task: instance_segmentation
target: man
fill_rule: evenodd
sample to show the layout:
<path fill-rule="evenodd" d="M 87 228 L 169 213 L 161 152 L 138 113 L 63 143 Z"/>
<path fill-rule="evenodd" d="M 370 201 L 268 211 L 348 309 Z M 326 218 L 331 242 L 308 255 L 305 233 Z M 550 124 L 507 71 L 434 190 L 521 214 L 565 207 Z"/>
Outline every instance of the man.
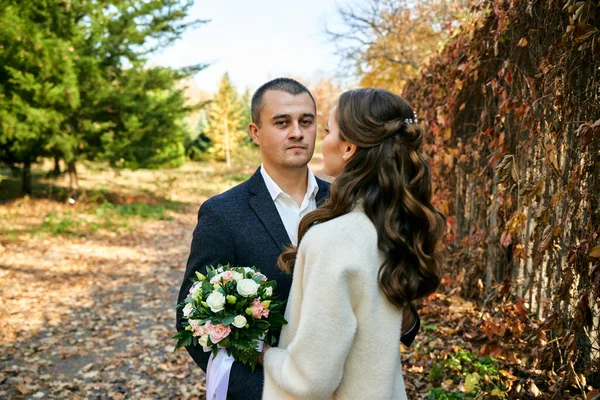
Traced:
<path fill-rule="evenodd" d="M 287 300 L 291 286 L 291 276 L 284 273 L 277 268 L 277 260 L 280 254 L 290 243 L 296 245 L 298 225 L 302 217 L 314 209 L 325 200 L 329 192 L 329 184 L 315 177 L 307 166 L 313 154 L 316 135 L 316 104 L 309 90 L 294 79 L 278 78 L 263 85 L 254 94 L 251 105 L 252 121 L 248 129 L 253 141 L 260 147 L 262 165 L 251 178 L 226 192 L 204 202 L 199 210 L 197 227 L 194 231 L 190 254 L 178 302 L 184 301 L 192 284 L 189 279 L 197 271 L 204 273 L 207 266 L 216 264 L 256 267 L 269 278 L 277 281 L 279 298 Z M 250 368 L 235 361 L 231 370 L 227 398 L 232 399 L 259 400 L 262 394 L 263 370 L 259 365 L 253 374 Z M 186 348 L 196 363 L 206 372 L 210 353 L 206 353 L 199 346 Z M 409 345 L 418 331 L 418 319 L 416 324 L 406 323 L 411 329 L 403 338 L 403 343 Z M 177 312 L 177 330 L 183 329 L 181 311 Z M 406 312 L 406 321 L 414 320 L 412 313 Z"/>

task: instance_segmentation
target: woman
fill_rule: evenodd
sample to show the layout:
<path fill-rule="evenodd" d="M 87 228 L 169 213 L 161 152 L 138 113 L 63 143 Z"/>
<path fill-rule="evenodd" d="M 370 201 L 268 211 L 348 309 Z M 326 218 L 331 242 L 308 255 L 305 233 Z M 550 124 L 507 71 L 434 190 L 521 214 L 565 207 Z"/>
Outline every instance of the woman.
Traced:
<path fill-rule="evenodd" d="M 441 241 L 445 228 L 445 219 L 431 204 L 431 186 L 429 165 L 420 150 L 424 133 L 417 124 L 412 109 L 401 97 L 381 89 L 357 89 L 342 94 L 329 119 L 329 131 L 322 145 L 326 175 L 337 177 L 331 188 L 330 201 L 303 218 L 299 227 L 299 247 L 286 250 L 279 259 L 280 268 L 295 275 L 285 315 L 288 322 L 281 334 L 279 347 L 264 349 L 265 385 L 263 399 L 406 399 L 399 349 L 403 309 L 409 302 L 432 293 L 438 287 L 441 258 Z"/>

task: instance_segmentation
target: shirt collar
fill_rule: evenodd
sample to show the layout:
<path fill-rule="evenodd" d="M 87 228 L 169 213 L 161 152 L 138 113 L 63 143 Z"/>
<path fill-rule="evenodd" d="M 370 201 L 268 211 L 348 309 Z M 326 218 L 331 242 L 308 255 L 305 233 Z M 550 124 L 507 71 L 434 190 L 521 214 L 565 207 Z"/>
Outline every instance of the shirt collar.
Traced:
<path fill-rule="evenodd" d="M 264 181 L 272 199 L 275 200 L 280 194 L 285 193 L 270 176 L 266 171 L 263 164 L 261 164 L 260 171 Z M 308 168 L 308 182 L 306 195 L 311 199 L 315 199 L 319 188 L 315 177 L 310 168 Z"/>

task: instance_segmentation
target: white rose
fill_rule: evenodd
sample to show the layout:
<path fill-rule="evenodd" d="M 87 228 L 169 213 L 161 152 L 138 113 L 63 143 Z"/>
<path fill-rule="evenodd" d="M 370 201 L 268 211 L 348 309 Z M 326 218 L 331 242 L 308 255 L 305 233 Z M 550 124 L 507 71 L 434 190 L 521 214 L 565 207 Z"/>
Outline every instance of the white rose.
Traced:
<path fill-rule="evenodd" d="M 244 279 L 244 274 L 241 273 L 236 271 L 232 271 L 234 280 L 237 282 L 242 281 L 240 280 Z"/>
<path fill-rule="evenodd" d="M 206 302 L 209 306 L 212 312 L 218 312 L 223 310 L 226 300 L 225 296 L 220 292 L 216 290 L 210 294 L 206 300 Z"/>
<path fill-rule="evenodd" d="M 187 303 L 184 307 L 182 311 L 183 311 L 184 318 L 185 316 L 187 319 L 192 312 L 193 310 L 193 307 L 191 303 Z"/>
<path fill-rule="evenodd" d="M 244 297 L 248 297 L 255 296 L 257 293 L 259 286 L 254 280 L 250 279 L 243 279 L 237 283 L 237 290 L 240 295 Z"/>
<path fill-rule="evenodd" d="M 273 288 L 269 286 L 270 287 L 268 287 L 264 290 L 264 294 L 267 298 L 268 297 L 272 296 L 273 292 Z"/>
<path fill-rule="evenodd" d="M 250 273 L 254 274 L 256 271 L 254 269 L 247 267 L 242 268 L 244 269 L 244 274 Z"/>
<path fill-rule="evenodd" d="M 217 270 L 218 273 L 222 273 L 224 271 L 223 267 L 219 267 Z"/>
<path fill-rule="evenodd" d="M 208 340 L 209 336 L 208 335 L 204 335 L 199 338 L 198 343 L 202 346 L 206 348 L 207 346 L 208 348 Z"/>
<path fill-rule="evenodd" d="M 246 325 L 247 321 L 247 320 L 243 315 L 239 315 L 234 318 L 233 323 L 234 326 L 241 329 L 242 328 Z"/>

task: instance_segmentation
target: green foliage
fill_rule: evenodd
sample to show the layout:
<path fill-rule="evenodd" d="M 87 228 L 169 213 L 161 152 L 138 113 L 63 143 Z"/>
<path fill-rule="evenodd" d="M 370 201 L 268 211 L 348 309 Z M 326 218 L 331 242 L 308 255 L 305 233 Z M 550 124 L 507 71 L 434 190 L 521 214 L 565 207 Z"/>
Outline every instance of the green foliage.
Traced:
<path fill-rule="evenodd" d="M 427 398 L 428 400 L 455 399 L 474 398 L 475 394 L 486 393 L 501 393 L 502 384 L 500 380 L 499 371 L 499 364 L 497 360 L 489 356 L 480 356 L 470 351 L 464 349 L 460 349 L 452 354 L 446 355 L 445 359 L 438 362 L 434 362 L 431 367 L 429 372 L 428 379 L 434 384 L 441 381 L 454 383 L 455 382 L 463 382 L 461 391 L 452 389 L 446 384 L 447 388 L 440 387 L 436 387 L 429 389 L 430 394 Z"/>
<path fill-rule="evenodd" d="M 82 223 L 81 219 L 74 217 L 71 212 L 62 213 L 50 212 L 44 219 L 40 231 L 50 233 L 54 236 L 61 235 L 70 235 L 79 233 L 81 230 Z"/>
<path fill-rule="evenodd" d="M 47 150 L 47 146 L 59 132 L 66 116 L 80 105 L 74 61 L 72 57 L 73 49 L 67 37 L 72 35 L 73 25 L 66 13 L 65 5 L 54 1 L 45 0 L 23 3 L 5 0 L 0 11 L 0 161 L 32 163 Z"/>
<path fill-rule="evenodd" d="M 189 134 L 188 135 L 185 141 L 185 149 L 186 155 L 190 160 L 197 161 L 202 161 L 206 160 L 205 155 L 211 144 L 211 140 L 205 133 L 206 128 L 208 125 L 208 121 L 206 113 L 206 110 L 201 110 L 196 129 L 196 131 Z"/>
<path fill-rule="evenodd" d="M 448 392 L 442 388 L 430 388 L 428 393 L 430 393 L 426 399 L 429 400 L 453 400 L 470 399 L 476 397 L 471 394 L 462 392 Z"/>
<path fill-rule="evenodd" d="M 134 0 L 125 2 L 118 0 L 81 2 L 40 0 L 27 1 L 3 0 L 0 10 L 0 161 L 29 164 L 41 156 L 61 157 L 73 167 L 78 160 L 107 161 L 114 167 L 149 168 L 181 166 L 185 158 L 184 143 L 188 133 L 183 122 L 189 108 L 185 106 L 183 92 L 175 83 L 202 69 L 203 64 L 177 70 L 159 67 L 147 68 L 146 62 L 148 55 L 178 39 L 185 30 L 204 21 L 185 21 L 193 0 Z M 29 174 L 23 174 L 24 180 L 30 179 Z"/>

